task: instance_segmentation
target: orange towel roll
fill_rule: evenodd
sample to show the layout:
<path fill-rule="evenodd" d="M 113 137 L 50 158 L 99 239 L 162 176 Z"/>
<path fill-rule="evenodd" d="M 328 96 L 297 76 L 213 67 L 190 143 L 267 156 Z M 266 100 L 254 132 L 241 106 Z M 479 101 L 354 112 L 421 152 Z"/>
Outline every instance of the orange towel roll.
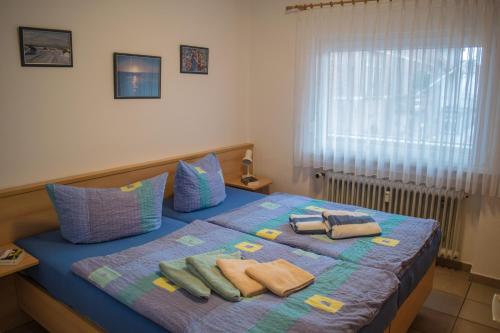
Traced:
<path fill-rule="evenodd" d="M 315 276 L 283 259 L 279 259 L 271 262 L 255 264 L 250 266 L 245 270 L 246 274 L 266 287 L 275 294 L 282 297 L 285 297 L 310 285 L 315 280 Z"/>
<path fill-rule="evenodd" d="M 245 272 L 246 269 L 255 265 L 259 263 L 254 260 L 225 259 L 217 259 L 217 265 L 224 275 L 234 286 L 240 290 L 241 294 L 245 297 L 250 297 L 258 295 L 265 292 L 266 288 L 261 284 L 248 276 Z"/>

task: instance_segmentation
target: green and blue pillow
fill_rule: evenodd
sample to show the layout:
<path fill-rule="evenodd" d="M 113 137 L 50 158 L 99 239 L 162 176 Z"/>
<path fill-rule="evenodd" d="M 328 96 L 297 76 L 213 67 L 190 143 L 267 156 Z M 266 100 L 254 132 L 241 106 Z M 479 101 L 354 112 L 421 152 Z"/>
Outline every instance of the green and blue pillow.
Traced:
<path fill-rule="evenodd" d="M 82 188 L 64 185 L 50 184 L 46 186 L 47 190 L 58 215 L 62 237 L 73 243 L 96 243 L 148 232 L 157 229 L 161 226 L 162 204 L 168 172 L 155 177 L 118 188 Z"/>
<path fill-rule="evenodd" d="M 218 160 L 215 154 L 210 154 L 192 164 L 183 161 L 179 161 L 176 172 L 174 186 L 174 210 L 182 212 L 189 212 L 218 205 L 225 200 L 226 194 L 223 174 Z"/>

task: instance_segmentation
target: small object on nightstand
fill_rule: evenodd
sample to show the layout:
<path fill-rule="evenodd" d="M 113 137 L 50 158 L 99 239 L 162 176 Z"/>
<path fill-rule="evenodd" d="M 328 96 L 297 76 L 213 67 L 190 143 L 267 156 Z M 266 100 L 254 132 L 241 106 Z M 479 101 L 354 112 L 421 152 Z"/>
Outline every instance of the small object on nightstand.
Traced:
<path fill-rule="evenodd" d="M 248 184 L 252 183 L 258 182 L 258 179 L 253 176 L 246 176 L 248 177 L 243 177 L 241 180 L 242 183 L 246 185 L 250 185 Z"/>
<path fill-rule="evenodd" d="M 235 177 L 233 178 L 229 178 L 225 180 L 226 185 L 229 186 L 255 192 L 259 192 L 265 194 L 269 194 L 270 190 L 269 188 L 272 183 L 271 179 L 263 177 L 259 177 L 257 181 L 252 182 L 248 182 L 246 185 L 240 177 Z"/>
<path fill-rule="evenodd" d="M 0 265 L 15 265 L 19 263 L 23 258 L 24 256 L 24 252 L 22 249 L 18 248 L 9 248 L 11 249 L 2 250 L 2 252 L 0 252 Z"/>
<path fill-rule="evenodd" d="M 34 257 L 26 251 L 11 243 L 12 244 L 5 244 L 4 246 L 0 246 L 0 254 L 3 255 L 5 251 L 14 249 L 22 251 L 22 257 L 14 264 L 10 264 L 0 265 L 0 278 L 13 274 L 36 265 L 39 263 L 38 259 Z"/>

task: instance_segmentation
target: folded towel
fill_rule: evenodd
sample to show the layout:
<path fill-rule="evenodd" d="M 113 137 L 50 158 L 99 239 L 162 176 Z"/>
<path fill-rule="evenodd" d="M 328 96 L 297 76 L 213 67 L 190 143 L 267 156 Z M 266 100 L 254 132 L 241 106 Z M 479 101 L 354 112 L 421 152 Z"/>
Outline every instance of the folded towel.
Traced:
<path fill-rule="evenodd" d="M 291 227 L 295 233 L 302 234 L 324 234 L 326 230 L 322 215 L 305 215 L 291 214 L 289 217 L 289 222 Z"/>
<path fill-rule="evenodd" d="M 381 229 L 378 223 L 370 216 L 364 213 L 339 210 L 327 210 L 322 213 L 326 226 L 326 232 L 329 237 L 333 239 L 339 239 L 356 237 L 367 236 L 375 236 L 381 234 Z"/>
<path fill-rule="evenodd" d="M 169 261 L 164 261 L 160 262 L 159 267 L 162 274 L 170 281 L 179 287 L 185 290 L 195 297 L 206 298 L 210 296 L 211 292 L 210 288 L 198 277 L 190 272 L 187 266 L 186 258 Z M 221 254 L 225 252 L 222 250 L 214 251 L 209 253 L 213 254 Z"/>
<path fill-rule="evenodd" d="M 252 297 L 262 293 L 266 291 L 266 288 L 261 284 L 255 280 L 249 277 L 245 272 L 245 269 L 259 263 L 255 260 L 226 259 L 217 259 L 216 263 L 219 268 L 227 279 L 235 286 L 240 290 L 241 294 L 245 297 Z"/>
<path fill-rule="evenodd" d="M 240 301 L 240 291 L 228 280 L 224 276 L 221 271 L 217 268 L 216 263 L 217 259 L 241 259 L 241 253 L 238 251 L 233 253 L 219 253 L 215 254 L 211 253 L 200 254 L 186 258 L 187 267 L 189 271 L 198 277 L 211 289 L 225 299 L 229 301 Z"/>
<path fill-rule="evenodd" d="M 247 268 L 245 272 L 252 278 L 256 280 L 266 287 L 275 294 L 282 297 L 285 297 L 295 292 L 304 288 L 313 282 L 315 277 L 308 272 L 298 267 L 283 259 L 279 259 L 271 262 L 255 264 Z"/>

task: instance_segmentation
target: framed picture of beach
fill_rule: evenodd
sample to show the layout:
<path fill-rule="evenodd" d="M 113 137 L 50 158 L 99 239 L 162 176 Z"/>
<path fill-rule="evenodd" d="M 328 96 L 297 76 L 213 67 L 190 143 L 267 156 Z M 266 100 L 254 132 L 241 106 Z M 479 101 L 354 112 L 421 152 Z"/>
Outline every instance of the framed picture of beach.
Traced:
<path fill-rule="evenodd" d="M 161 57 L 144 55 L 121 53 L 114 53 L 114 95 L 115 99 L 134 99 L 161 98 Z"/>
<path fill-rule="evenodd" d="M 185 45 L 180 45 L 180 73 L 197 74 L 208 74 L 209 48 L 191 46 Z"/>
<path fill-rule="evenodd" d="M 72 37 L 72 32 L 65 30 L 46 29 L 29 27 L 18 27 L 21 61 L 21 66 L 52 67 L 73 67 Z"/>

